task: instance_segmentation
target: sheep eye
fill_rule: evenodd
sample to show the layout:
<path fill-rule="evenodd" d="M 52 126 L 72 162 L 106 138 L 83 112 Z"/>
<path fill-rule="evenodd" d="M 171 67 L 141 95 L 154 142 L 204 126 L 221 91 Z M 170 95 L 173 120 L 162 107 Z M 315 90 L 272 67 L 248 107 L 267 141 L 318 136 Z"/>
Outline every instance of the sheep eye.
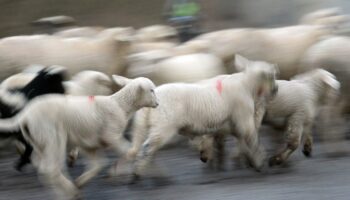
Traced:
<path fill-rule="evenodd" d="M 154 93 L 154 89 L 149 90 L 152 92 L 150 93 Z"/>

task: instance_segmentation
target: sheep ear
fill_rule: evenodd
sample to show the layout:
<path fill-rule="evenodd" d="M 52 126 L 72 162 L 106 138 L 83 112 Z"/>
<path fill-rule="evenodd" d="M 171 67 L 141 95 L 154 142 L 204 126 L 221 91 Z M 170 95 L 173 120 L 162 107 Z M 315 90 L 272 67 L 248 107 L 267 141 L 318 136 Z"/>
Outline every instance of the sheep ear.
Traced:
<path fill-rule="evenodd" d="M 112 78 L 116 85 L 121 86 L 119 87 L 123 87 L 132 81 L 132 80 L 125 77 L 116 75 L 112 75 Z"/>
<path fill-rule="evenodd" d="M 234 64 L 237 71 L 242 71 L 246 70 L 249 66 L 251 62 L 251 61 L 244 57 L 238 54 L 237 55 L 236 53 L 235 58 Z"/>
<path fill-rule="evenodd" d="M 324 77 L 323 81 L 328 85 L 334 89 L 337 90 L 339 90 L 341 86 L 340 82 L 335 79 L 336 78 L 331 76 L 328 76 Z"/>

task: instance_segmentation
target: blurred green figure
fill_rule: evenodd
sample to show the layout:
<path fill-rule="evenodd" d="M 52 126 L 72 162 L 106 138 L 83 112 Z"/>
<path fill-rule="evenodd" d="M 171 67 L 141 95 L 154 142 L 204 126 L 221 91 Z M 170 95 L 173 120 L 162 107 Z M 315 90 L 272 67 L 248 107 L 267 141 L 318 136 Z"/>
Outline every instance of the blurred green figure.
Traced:
<path fill-rule="evenodd" d="M 198 0 L 167 0 L 164 7 L 164 16 L 169 24 L 177 28 L 180 36 L 180 40 L 183 42 L 188 40 L 196 36 L 199 32 L 199 28 L 198 23 L 199 19 L 200 7 L 197 1 Z"/>
<path fill-rule="evenodd" d="M 175 17 L 195 16 L 196 16 L 200 9 L 198 4 L 196 2 L 182 1 L 181 3 L 177 3 L 173 5 L 173 11 L 172 16 Z"/>

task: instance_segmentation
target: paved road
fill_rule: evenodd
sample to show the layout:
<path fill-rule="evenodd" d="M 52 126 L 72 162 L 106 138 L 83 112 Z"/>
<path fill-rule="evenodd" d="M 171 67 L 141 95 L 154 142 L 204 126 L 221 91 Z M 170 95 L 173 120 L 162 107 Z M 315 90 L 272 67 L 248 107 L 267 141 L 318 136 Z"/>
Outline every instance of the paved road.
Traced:
<path fill-rule="evenodd" d="M 248 200 L 267 200 L 287 199 L 328 200 L 332 199 L 350 200 L 350 157 L 327 158 L 324 153 L 324 149 L 320 144 L 316 145 L 313 157 L 309 159 L 304 158 L 300 151 L 296 152 L 292 157 L 287 167 L 268 169 L 264 173 L 259 173 L 246 169 L 232 169 L 228 163 L 226 171 L 216 172 L 211 171 L 200 162 L 195 151 L 188 149 L 184 144 L 177 148 L 171 148 L 161 151 L 156 161 L 163 172 L 167 174 L 166 178 L 150 177 L 135 185 L 128 185 L 128 177 L 105 178 L 106 172 L 102 173 L 83 189 L 85 200 L 113 200 L 117 199 L 140 200 L 177 200 L 181 199 L 202 200 L 206 199 L 211 200 L 241 199 Z M 24 173 L 17 172 L 12 168 L 14 153 L 6 153 L 1 155 L 0 166 L 0 200 L 10 200 L 53 199 L 49 190 L 41 185 L 35 171 L 32 167 L 27 167 Z M 80 159 L 75 168 L 69 170 L 74 178 L 82 171 L 84 159 Z"/>

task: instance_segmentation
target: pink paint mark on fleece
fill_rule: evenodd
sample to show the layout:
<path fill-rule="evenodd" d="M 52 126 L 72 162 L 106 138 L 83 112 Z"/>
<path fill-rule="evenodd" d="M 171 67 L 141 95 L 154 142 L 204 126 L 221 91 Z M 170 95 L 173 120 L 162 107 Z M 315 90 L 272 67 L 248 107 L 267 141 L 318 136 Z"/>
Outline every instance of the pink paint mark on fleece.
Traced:
<path fill-rule="evenodd" d="M 220 79 L 216 81 L 216 88 L 220 95 L 221 95 L 223 87 L 222 86 L 222 79 L 221 81 Z"/>
<path fill-rule="evenodd" d="M 95 96 L 88 96 L 88 98 L 89 102 L 93 102 L 95 100 Z"/>

